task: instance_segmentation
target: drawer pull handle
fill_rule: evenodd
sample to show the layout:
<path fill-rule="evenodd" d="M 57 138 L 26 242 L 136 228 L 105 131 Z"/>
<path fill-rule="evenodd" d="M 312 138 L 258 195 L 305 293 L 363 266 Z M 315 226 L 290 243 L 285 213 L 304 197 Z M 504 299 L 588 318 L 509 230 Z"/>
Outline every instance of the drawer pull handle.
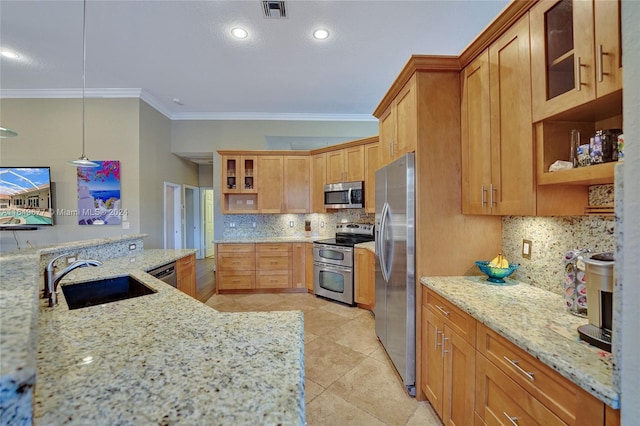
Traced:
<path fill-rule="evenodd" d="M 513 416 L 513 417 L 508 414 L 505 412 L 503 412 L 504 416 L 508 419 L 511 424 L 517 426 L 518 417 Z"/>
<path fill-rule="evenodd" d="M 436 308 L 446 316 L 448 317 L 450 314 L 451 313 L 447 311 L 442 307 L 438 305 L 435 305 Z"/>
<path fill-rule="evenodd" d="M 523 369 L 518 365 L 518 361 L 509 359 L 507 356 L 502 357 L 512 365 L 520 372 L 523 374 L 532 381 L 536 380 L 535 379 L 534 376 L 534 372 L 528 372 Z"/>
<path fill-rule="evenodd" d="M 439 340 L 438 338 L 439 334 L 443 333 L 442 331 L 438 330 L 437 326 L 435 329 L 435 337 L 434 342 L 435 344 L 434 349 L 438 350 L 437 349 L 439 345 L 440 346 L 442 344 L 437 341 Z"/>

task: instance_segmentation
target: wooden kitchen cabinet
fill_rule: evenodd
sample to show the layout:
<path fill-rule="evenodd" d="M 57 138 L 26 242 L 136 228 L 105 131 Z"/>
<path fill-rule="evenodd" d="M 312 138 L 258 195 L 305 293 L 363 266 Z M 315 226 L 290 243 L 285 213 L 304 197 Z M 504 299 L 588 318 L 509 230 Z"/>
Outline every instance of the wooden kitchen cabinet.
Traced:
<path fill-rule="evenodd" d="M 216 275 L 215 279 L 216 285 L 216 290 L 219 292 L 227 290 L 246 290 L 255 288 L 255 244 L 239 244 L 226 243 L 222 244 L 216 244 Z"/>
<path fill-rule="evenodd" d="M 473 425 L 474 414 L 475 380 L 475 332 L 476 322 L 473 318 L 431 291 L 424 291 L 422 299 L 422 320 L 421 335 L 423 346 L 421 368 L 421 387 L 431 404 L 444 423 L 448 425 Z"/>
<path fill-rule="evenodd" d="M 543 0 L 530 9 L 532 45 L 531 53 L 532 67 L 533 112 L 534 121 L 538 121 L 618 91 L 622 88 L 622 68 L 620 34 L 620 1 Z"/>
<path fill-rule="evenodd" d="M 365 213 L 375 213 L 375 173 L 379 166 L 379 143 L 371 143 L 364 146 L 365 181 Z"/>
<path fill-rule="evenodd" d="M 308 213 L 310 210 L 310 195 L 309 191 L 310 187 L 310 160 L 308 155 L 302 156 L 283 156 L 284 166 L 284 189 L 284 204 L 283 213 Z"/>
<path fill-rule="evenodd" d="M 178 290 L 182 291 L 192 297 L 196 298 L 196 265 L 195 254 L 191 254 L 176 261 L 177 285 Z"/>
<path fill-rule="evenodd" d="M 354 264 L 355 302 L 361 307 L 366 309 L 373 310 L 375 303 L 375 254 L 368 249 L 360 248 L 355 248 L 354 253 Z"/>
<path fill-rule="evenodd" d="M 360 145 L 350 147 L 332 151 L 326 152 L 326 175 L 327 183 L 334 183 L 358 181 L 363 181 L 365 164 L 364 153 L 364 147 Z"/>
<path fill-rule="evenodd" d="M 291 243 L 261 243 L 256 245 L 256 259 L 255 263 L 256 267 L 256 288 L 261 289 L 276 289 L 291 288 L 292 279 L 291 275 L 292 263 Z"/>
<path fill-rule="evenodd" d="M 597 399 L 497 333 L 482 324 L 477 325 L 477 352 L 476 411 L 486 424 L 494 424 L 500 421 L 507 425 L 506 416 L 522 419 L 518 424 L 565 425 L 603 425 L 605 420 L 605 404 Z"/>
<path fill-rule="evenodd" d="M 258 166 L 260 170 L 261 178 L 258 183 L 258 213 L 266 214 L 271 213 L 281 213 L 283 208 L 283 201 L 284 197 L 283 188 L 283 178 L 284 160 L 282 155 L 264 155 L 258 157 Z"/>
<path fill-rule="evenodd" d="M 529 21 L 526 15 L 510 28 L 482 54 L 463 71 L 462 128 L 462 154 L 463 212 L 467 214 L 536 215 L 536 198 L 533 135 L 531 116 L 531 99 L 529 45 Z"/>
<path fill-rule="evenodd" d="M 292 288 L 305 289 L 307 284 L 306 263 L 307 262 L 306 249 L 307 243 L 291 243 L 292 259 L 291 265 L 292 269 Z"/>
<path fill-rule="evenodd" d="M 316 213 L 322 213 L 326 212 L 324 205 L 324 186 L 327 182 L 326 177 L 326 153 L 319 153 L 311 156 L 311 182 L 310 187 L 311 195 L 310 193 L 311 201 L 311 212 Z"/>
<path fill-rule="evenodd" d="M 221 193 L 222 209 L 223 213 L 257 213 L 257 184 L 258 178 L 257 157 L 253 155 L 221 155 Z"/>
<path fill-rule="evenodd" d="M 406 153 L 415 151 L 417 144 L 418 125 L 417 120 L 417 100 L 416 79 L 414 75 L 400 91 L 388 107 L 379 117 L 379 130 L 380 146 L 379 155 L 380 167 L 388 164 Z"/>
<path fill-rule="evenodd" d="M 313 243 L 305 243 L 305 274 L 306 288 L 309 293 L 314 293 L 314 276 L 313 253 Z"/>

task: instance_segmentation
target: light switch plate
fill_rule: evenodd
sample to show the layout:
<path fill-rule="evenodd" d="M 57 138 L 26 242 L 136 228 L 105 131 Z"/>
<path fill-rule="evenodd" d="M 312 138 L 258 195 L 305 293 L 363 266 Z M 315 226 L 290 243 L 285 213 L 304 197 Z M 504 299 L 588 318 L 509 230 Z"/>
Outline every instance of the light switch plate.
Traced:
<path fill-rule="evenodd" d="M 531 259 L 532 245 L 532 241 L 530 240 L 523 239 L 522 250 L 522 257 L 527 259 Z"/>

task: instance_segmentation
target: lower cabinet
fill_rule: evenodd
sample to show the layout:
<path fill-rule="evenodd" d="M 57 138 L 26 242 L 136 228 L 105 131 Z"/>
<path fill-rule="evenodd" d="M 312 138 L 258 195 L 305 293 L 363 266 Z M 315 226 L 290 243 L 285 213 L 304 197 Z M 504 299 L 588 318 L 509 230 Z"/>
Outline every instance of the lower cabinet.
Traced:
<path fill-rule="evenodd" d="M 306 270 L 306 248 L 305 243 L 243 243 L 239 244 L 231 243 L 218 243 L 216 247 L 216 289 L 217 293 L 232 292 L 252 292 L 305 291 L 307 283 Z"/>
<path fill-rule="evenodd" d="M 421 337 L 422 343 L 421 384 L 422 390 L 445 425 L 564 425 L 607 426 L 620 424 L 620 410 L 614 410 L 534 357 L 434 292 L 424 288 L 422 299 L 422 318 Z"/>
<path fill-rule="evenodd" d="M 176 260 L 177 280 L 177 288 L 190 296 L 196 298 L 196 267 L 195 254 Z"/>
<path fill-rule="evenodd" d="M 314 276 L 313 253 L 313 243 L 305 243 L 305 280 L 306 288 L 309 293 L 314 293 Z M 294 262 L 295 262 L 297 258 L 294 258 Z"/>
<path fill-rule="evenodd" d="M 375 254 L 368 249 L 360 248 L 355 248 L 354 282 L 355 290 L 355 301 L 360 307 L 372 310 L 375 304 Z"/>
<path fill-rule="evenodd" d="M 475 354 L 473 333 L 457 333 L 456 329 L 475 328 L 475 320 L 457 308 L 448 305 L 439 300 L 434 300 L 433 295 L 423 291 L 422 320 L 422 335 L 423 355 L 421 376 L 422 380 L 422 389 L 445 425 L 473 425 L 474 413 Z"/>

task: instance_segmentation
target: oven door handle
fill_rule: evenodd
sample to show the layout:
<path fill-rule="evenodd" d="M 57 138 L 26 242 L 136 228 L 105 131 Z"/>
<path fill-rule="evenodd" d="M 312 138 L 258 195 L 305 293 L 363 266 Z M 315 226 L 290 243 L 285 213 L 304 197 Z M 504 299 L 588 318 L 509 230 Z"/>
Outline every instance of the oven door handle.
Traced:
<path fill-rule="evenodd" d="M 385 202 L 382 209 L 380 226 L 379 243 L 379 251 L 380 255 L 379 259 L 381 268 L 381 272 L 384 279 L 387 283 L 389 280 L 389 271 L 387 263 L 386 265 L 387 255 L 385 245 L 385 239 L 387 238 L 388 230 L 388 224 L 389 204 Z"/>
<path fill-rule="evenodd" d="M 332 271 L 347 272 L 352 272 L 352 268 L 345 267 L 329 264 L 318 262 L 314 262 L 314 265 L 323 270 Z"/>

